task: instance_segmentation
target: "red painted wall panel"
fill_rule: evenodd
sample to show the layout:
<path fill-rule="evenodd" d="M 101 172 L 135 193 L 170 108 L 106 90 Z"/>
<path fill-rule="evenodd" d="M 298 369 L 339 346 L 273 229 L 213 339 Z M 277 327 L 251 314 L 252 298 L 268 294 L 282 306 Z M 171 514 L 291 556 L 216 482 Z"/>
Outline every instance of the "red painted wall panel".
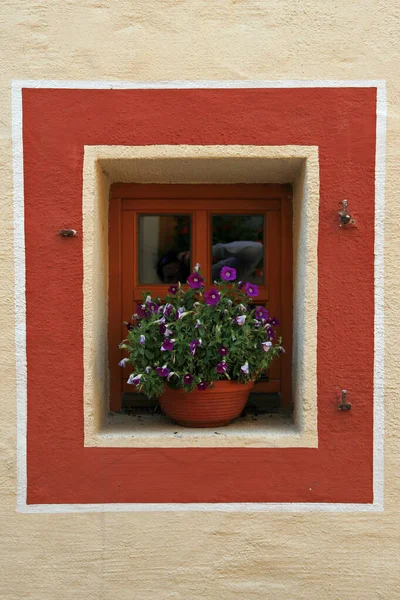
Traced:
<path fill-rule="evenodd" d="M 373 349 L 374 317 L 373 276 L 375 135 L 376 89 L 370 88 L 308 89 L 134 90 L 23 90 L 23 140 L 24 144 L 27 296 L 28 424 L 28 503 L 181 502 L 372 502 Z M 183 144 L 318 145 L 320 161 L 318 360 L 318 449 L 249 449 L 239 448 L 139 449 L 83 448 L 83 355 L 82 236 L 66 240 L 56 234 L 65 225 L 82 231 L 82 185 L 83 145 L 114 145 Z M 345 231 L 337 226 L 338 203 L 346 197 L 357 220 L 357 228 Z M 354 410 L 344 414 L 337 411 L 337 391 L 346 386 L 350 393 Z"/>

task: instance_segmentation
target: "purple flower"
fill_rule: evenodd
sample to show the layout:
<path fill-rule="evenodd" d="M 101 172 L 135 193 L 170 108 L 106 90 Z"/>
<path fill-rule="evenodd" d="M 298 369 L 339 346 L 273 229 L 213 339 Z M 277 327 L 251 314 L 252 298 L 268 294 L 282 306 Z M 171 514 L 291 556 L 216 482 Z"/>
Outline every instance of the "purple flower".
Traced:
<path fill-rule="evenodd" d="M 250 374 L 249 373 L 249 366 L 247 360 L 244 365 L 241 367 L 241 371 L 246 375 Z"/>
<path fill-rule="evenodd" d="M 254 284 L 247 282 L 244 287 L 245 291 L 249 297 L 254 297 L 258 296 L 259 292 L 258 286 Z"/>
<path fill-rule="evenodd" d="M 263 321 L 263 320 L 267 320 L 269 316 L 269 312 L 268 311 L 265 307 L 261 306 L 257 306 L 255 309 L 255 317 L 260 320 Z"/>
<path fill-rule="evenodd" d="M 208 305 L 216 306 L 220 300 L 220 295 L 217 289 L 213 288 L 210 289 L 210 290 L 205 293 L 205 300 Z"/>
<path fill-rule="evenodd" d="M 141 335 L 140 338 L 139 343 L 142 345 L 146 344 L 145 343 L 145 339 L 146 339 L 144 335 Z"/>
<path fill-rule="evenodd" d="M 191 384 L 193 381 L 193 375 L 189 374 L 185 374 L 183 380 L 185 385 L 191 385 Z"/>
<path fill-rule="evenodd" d="M 181 307 L 179 308 L 178 309 L 176 315 L 177 320 L 180 320 L 183 314 L 185 309 L 183 308 L 185 307 Z"/>
<path fill-rule="evenodd" d="M 121 367 L 125 368 L 126 366 L 129 362 L 129 358 L 124 358 L 117 364 Z"/>
<path fill-rule="evenodd" d="M 221 374 L 225 373 L 228 367 L 228 364 L 224 361 L 222 361 L 217 364 L 216 369 L 219 374 Z"/>
<path fill-rule="evenodd" d="M 195 329 L 199 328 L 202 324 L 200 320 L 197 319 L 195 327 Z"/>
<path fill-rule="evenodd" d="M 193 357 L 195 354 L 196 348 L 201 345 L 201 340 L 195 339 L 196 340 L 192 340 L 189 345 L 190 347 L 190 352 Z"/>
<path fill-rule="evenodd" d="M 167 338 L 165 339 L 164 339 L 161 347 L 161 351 L 170 351 L 173 349 L 175 342 L 175 340 L 171 340 Z"/>
<path fill-rule="evenodd" d="M 178 290 L 178 286 L 176 285 L 171 285 L 168 289 L 168 291 L 169 293 L 174 295 L 177 294 Z"/>
<path fill-rule="evenodd" d="M 240 326 L 242 326 L 244 323 L 246 319 L 246 315 L 242 315 L 235 317 L 234 321 Z"/>
<path fill-rule="evenodd" d="M 241 312 L 245 312 L 247 311 L 247 307 L 245 305 L 241 304 L 239 304 L 238 307 Z"/>
<path fill-rule="evenodd" d="M 254 322 L 254 326 L 255 328 L 259 328 L 261 326 L 261 322 L 255 319 Z"/>
<path fill-rule="evenodd" d="M 169 329 L 167 327 L 163 322 L 159 327 L 159 332 L 160 330 L 161 335 L 166 336 L 166 337 L 172 334 L 172 331 Z"/>
<path fill-rule="evenodd" d="M 134 325 L 131 323 L 124 321 L 123 324 L 127 327 L 128 331 L 130 331 L 134 329 Z"/>
<path fill-rule="evenodd" d="M 202 277 L 196 272 L 194 272 L 188 277 L 187 282 L 192 289 L 198 289 L 202 286 L 204 281 Z"/>
<path fill-rule="evenodd" d="M 227 355 L 228 353 L 228 348 L 222 345 L 218 348 L 218 353 L 223 357 Z"/>
<path fill-rule="evenodd" d="M 204 391 L 208 387 L 208 383 L 203 381 L 201 382 L 197 385 L 197 389 L 200 391 Z"/>
<path fill-rule="evenodd" d="M 141 374 L 139 374 L 135 376 L 134 374 L 131 374 L 127 382 L 128 384 L 132 384 L 138 386 L 140 385 L 141 379 L 144 376 Z"/>
<path fill-rule="evenodd" d="M 243 281 L 239 281 L 238 284 L 238 288 L 240 291 L 243 287 L 244 283 Z"/>
<path fill-rule="evenodd" d="M 169 374 L 169 370 L 165 364 L 163 367 L 158 367 L 155 369 L 158 376 L 166 378 Z"/>
<path fill-rule="evenodd" d="M 149 308 L 150 313 L 154 313 L 155 314 L 158 312 L 159 308 L 159 307 L 156 303 L 152 302 L 148 302 L 147 304 L 148 310 Z"/>
<path fill-rule="evenodd" d="M 268 341 L 266 342 L 262 342 L 262 348 L 264 352 L 268 352 L 272 345 L 272 342 Z"/>
<path fill-rule="evenodd" d="M 223 280 L 228 281 L 234 281 L 236 278 L 236 271 L 233 267 L 224 266 L 221 270 L 220 275 Z"/>
<path fill-rule="evenodd" d="M 173 309 L 173 306 L 169 303 L 168 303 L 164 306 L 163 311 L 163 313 L 165 317 L 168 317 L 171 313 Z"/>
<path fill-rule="evenodd" d="M 273 326 L 275 326 L 279 325 L 279 320 L 274 317 L 274 318 L 269 319 L 269 321 L 268 322 Z"/>
<path fill-rule="evenodd" d="M 147 316 L 146 306 L 145 304 L 141 305 L 142 304 L 137 304 L 136 314 L 138 318 L 146 318 Z"/>

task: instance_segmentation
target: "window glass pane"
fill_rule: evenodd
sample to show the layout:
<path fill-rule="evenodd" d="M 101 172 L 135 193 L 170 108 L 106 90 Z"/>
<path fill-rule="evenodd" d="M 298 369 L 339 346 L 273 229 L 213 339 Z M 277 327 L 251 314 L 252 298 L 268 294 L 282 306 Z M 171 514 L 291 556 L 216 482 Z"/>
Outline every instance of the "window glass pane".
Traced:
<path fill-rule="evenodd" d="M 138 246 L 139 284 L 152 284 L 186 282 L 187 278 L 190 273 L 191 227 L 190 215 L 140 215 L 138 225 L 139 235 Z"/>
<path fill-rule="evenodd" d="M 235 268 L 237 272 L 237 279 L 261 285 L 264 281 L 263 264 L 265 234 L 264 215 L 213 215 L 212 220 L 212 272 L 213 280 L 220 280 L 220 272 L 223 266 L 229 266 Z"/>

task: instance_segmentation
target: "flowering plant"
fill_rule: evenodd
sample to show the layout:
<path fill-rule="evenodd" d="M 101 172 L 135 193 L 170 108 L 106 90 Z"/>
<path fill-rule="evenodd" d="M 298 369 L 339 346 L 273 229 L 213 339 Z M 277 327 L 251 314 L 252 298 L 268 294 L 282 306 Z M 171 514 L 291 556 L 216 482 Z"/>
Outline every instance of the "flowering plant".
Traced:
<path fill-rule="evenodd" d="M 244 383 L 256 380 L 270 365 L 274 357 L 284 352 L 280 340 L 274 344 L 276 319 L 270 317 L 267 309 L 263 305 L 252 307 L 251 303 L 258 294 L 258 287 L 252 283 L 235 282 L 236 272 L 234 268 L 224 266 L 221 271 L 221 281 L 206 291 L 199 264 L 188 279 L 188 290 L 179 284 L 172 285 L 163 301 L 144 294 L 143 303 L 137 306 L 137 311 L 132 317 L 134 323 L 126 323 L 128 330 L 127 339 L 120 344 L 121 349 L 127 350 L 129 357 L 122 359 L 119 366 L 133 365 L 133 372 L 127 381 L 150 397 L 161 395 L 166 385 L 172 388 L 182 388 L 188 392 L 195 389 L 204 390 L 219 380 L 234 380 Z"/>

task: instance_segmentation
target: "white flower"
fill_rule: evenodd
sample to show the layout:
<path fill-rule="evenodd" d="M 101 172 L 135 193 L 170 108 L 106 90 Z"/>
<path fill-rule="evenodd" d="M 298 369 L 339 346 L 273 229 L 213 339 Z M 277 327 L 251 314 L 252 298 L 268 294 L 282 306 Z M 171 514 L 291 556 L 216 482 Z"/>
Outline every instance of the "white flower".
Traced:
<path fill-rule="evenodd" d="M 145 343 L 145 335 L 141 335 L 140 338 L 139 343 L 142 345 L 146 344 Z"/>
<path fill-rule="evenodd" d="M 241 367 L 241 371 L 246 375 L 250 374 L 249 373 L 249 366 L 247 360 L 244 365 Z"/>
<path fill-rule="evenodd" d="M 194 266 L 194 271 L 197 272 L 199 272 L 200 268 L 201 268 L 200 263 L 196 263 L 195 268 Z"/>
<path fill-rule="evenodd" d="M 150 295 L 148 295 L 145 300 L 145 303 L 150 303 L 152 300 Z M 143 305 L 142 305 L 143 307 L 145 306 Z"/>
<path fill-rule="evenodd" d="M 137 375 L 131 374 L 127 382 L 128 384 L 132 384 L 138 386 L 140 383 L 141 379 L 143 376 L 143 374 L 139 374 Z"/>
<path fill-rule="evenodd" d="M 244 323 L 246 319 L 246 315 L 240 315 L 242 316 L 238 316 L 234 319 L 236 323 L 240 326 L 242 326 Z"/>
<path fill-rule="evenodd" d="M 268 342 L 264 342 L 261 344 L 264 352 L 268 352 L 272 344 L 270 341 L 266 341 Z"/>
<path fill-rule="evenodd" d="M 247 312 L 247 310 L 246 306 L 242 305 L 244 304 L 239 304 L 238 307 L 242 312 Z"/>
<path fill-rule="evenodd" d="M 121 367 L 125 368 L 126 366 L 129 362 L 129 358 L 124 358 L 117 364 Z"/>
<path fill-rule="evenodd" d="M 149 366 L 148 365 L 145 369 L 146 374 L 149 374 L 151 370 L 151 367 Z"/>

